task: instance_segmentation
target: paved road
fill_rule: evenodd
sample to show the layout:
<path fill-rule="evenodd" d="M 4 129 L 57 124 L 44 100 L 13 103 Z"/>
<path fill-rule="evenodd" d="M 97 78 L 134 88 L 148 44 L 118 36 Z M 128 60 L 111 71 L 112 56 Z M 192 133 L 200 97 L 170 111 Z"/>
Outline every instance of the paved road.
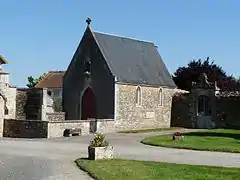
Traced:
<path fill-rule="evenodd" d="M 87 146 L 92 137 L 93 136 L 82 136 L 80 137 L 45 139 L 16 139 L 4 138 L 0 139 L 0 180 L 73 180 L 77 179 L 86 180 L 90 180 L 89 176 L 77 168 L 73 162 L 78 157 L 87 157 Z M 108 134 L 107 137 L 109 141 L 114 147 L 116 152 L 115 156 L 121 158 L 143 160 L 148 160 L 168 162 L 188 164 L 196 164 L 233 167 L 240 167 L 240 154 L 211 152 L 203 152 L 155 147 L 146 146 L 139 143 L 140 139 L 144 137 L 159 134 L 165 134 L 170 132 L 156 132 L 158 133 L 136 134 Z"/>

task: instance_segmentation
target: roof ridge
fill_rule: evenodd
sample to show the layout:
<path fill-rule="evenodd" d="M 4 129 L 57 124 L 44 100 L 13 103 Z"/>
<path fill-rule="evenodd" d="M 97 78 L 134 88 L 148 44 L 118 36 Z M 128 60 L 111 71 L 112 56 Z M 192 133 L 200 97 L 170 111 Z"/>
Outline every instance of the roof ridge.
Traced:
<path fill-rule="evenodd" d="M 136 38 L 126 36 L 113 34 L 109 33 L 106 33 L 98 31 L 93 31 L 91 32 L 105 35 L 112 36 L 120 38 L 123 38 L 135 41 L 140 41 L 141 42 L 155 44 L 153 42 L 145 40 L 141 40 Z"/>
<path fill-rule="evenodd" d="M 64 73 L 67 72 L 62 70 L 56 71 L 50 70 L 52 71 L 48 71 L 48 73 Z"/>

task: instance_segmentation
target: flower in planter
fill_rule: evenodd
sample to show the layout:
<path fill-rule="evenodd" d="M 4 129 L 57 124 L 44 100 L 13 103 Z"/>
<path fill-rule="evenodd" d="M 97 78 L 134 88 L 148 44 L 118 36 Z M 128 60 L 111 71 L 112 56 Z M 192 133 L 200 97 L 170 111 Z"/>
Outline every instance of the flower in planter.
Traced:
<path fill-rule="evenodd" d="M 90 146 L 93 147 L 105 147 L 109 145 L 109 144 L 105 139 L 105 135 L 98 133 L 99 134 L 95 134 L 94 137 L 93 141 L 90 142 Z"/>
<path fill-rule="evenodd" d="M 95 134 L 93 141 L 91 141 L 89 146 L 88 147 L 88 157 L 90 160 L 105 159 L 112 159 L 113 157 L 113 151 L 114 151 L 113 147 L 109 145 L 109 144 L 105 139 L 105 135 L 99 134 Z"/>
<path fill-rule="evenodd" d="M 184 136 L 179 132 L 175 132 L 173 135 L 172 140 L 183 140 L 184 138 Z"/>

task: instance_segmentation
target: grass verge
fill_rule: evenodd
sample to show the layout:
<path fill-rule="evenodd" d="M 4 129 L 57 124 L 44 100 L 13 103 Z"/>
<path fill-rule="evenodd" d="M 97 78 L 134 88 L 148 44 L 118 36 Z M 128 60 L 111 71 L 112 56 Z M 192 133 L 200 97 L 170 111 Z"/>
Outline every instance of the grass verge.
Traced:
<path fill-rule="evenodd" d="M 117 180 L 157 180 L 161 179 L 168 180 L 192 180 L 196 179 L 201 180 L 199 179 L 206 180 L 229 180 L 238 179 L 240 176 L 240 168 L 227 168 L 219 167 L 201 166 L 189 165 L 175 164 L 155 162 L 129 160 L 112 159 L 114 160 L 101 160 L 93 161 L 85 159 L 78 159 L 75 161 L 79 168 L 83 170 L 89 174 L 89 175 L 95 179 L 102 180 L 108 180 L 112 179 Z"/>
<path fill-rule="evenodd" d="M 162 131 L 175 130 L 179 130 L 184 128 L 178 127 L 172 127 L 170 128 L 162 128 L 148 129 L 133 130 L 120 131 L 117 133 L 144 133 L 153 132 Z"/>
<path fill-rule="evenodd" d="M 183 134 L 184 136 L 184 140 L 180 141 L 173 141 L 172 139 L 172 135 L 157 136 L 147 137 L 140 142 L 147 145 L 158 146 L 176 148 L 186 149 L 199 150 L 216 151 L 225 152 L 240 153 L 240 130 L 232 130 L 218 129 L 216 130 L 209 130 L 205 131 L 193 132 Z"/>

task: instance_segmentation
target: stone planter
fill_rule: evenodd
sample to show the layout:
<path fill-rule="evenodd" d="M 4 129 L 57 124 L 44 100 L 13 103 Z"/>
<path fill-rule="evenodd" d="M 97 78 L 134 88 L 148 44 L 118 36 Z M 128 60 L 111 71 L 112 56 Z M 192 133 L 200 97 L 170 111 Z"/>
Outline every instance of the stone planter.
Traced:
<path fill-rule="evenodd" d="M 114 151 L 112 146 L 100 147 L 94 147 L 88 146 L 88 158 L 91 160 L 107 159 L 112 159 L 113 157 L 113 151 Z"/>

